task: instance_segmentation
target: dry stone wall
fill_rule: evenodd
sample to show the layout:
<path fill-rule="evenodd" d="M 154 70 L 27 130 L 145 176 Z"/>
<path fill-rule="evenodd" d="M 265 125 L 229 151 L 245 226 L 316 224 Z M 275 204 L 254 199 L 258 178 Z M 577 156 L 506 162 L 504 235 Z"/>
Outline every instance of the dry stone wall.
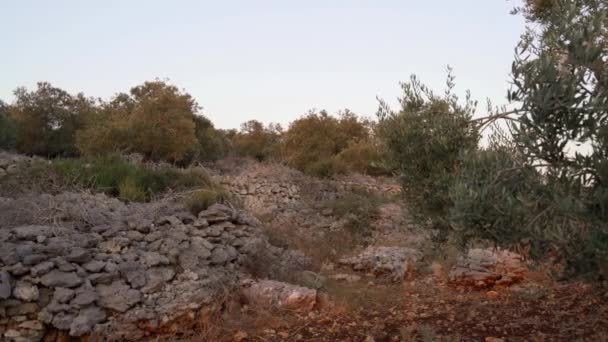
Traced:
<path fill-rule="evenodd" d="M 215 205 L 194 217 L 178 204 L 170 201 L 156 203 L 128 205 L 102 195 L 66 193 L 57 196 L 45 195 L 0 201 L 0 341 L 39 341 L 52 330 L 66 331 L 73 337 L 92 335 L 105 340 L 137 340 L 184 314 L 193 315 L 212 302 L 217 294 L 248 275 L 244 273 L 245 266 L 263 253 L 266 261 L 271 261 L 267 268 L 304 268 L 307 261 L 300 255 L 270 245 L 258 226 L 257 221 L 245 213 L 222 205 Z"/>

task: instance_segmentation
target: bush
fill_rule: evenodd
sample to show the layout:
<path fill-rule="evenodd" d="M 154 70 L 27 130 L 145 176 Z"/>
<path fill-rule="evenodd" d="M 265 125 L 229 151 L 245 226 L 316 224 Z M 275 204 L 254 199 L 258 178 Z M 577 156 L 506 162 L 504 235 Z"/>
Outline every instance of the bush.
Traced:
<path fill-rule="evenodd" d="M 119 94 L 111 101 L 103 105 L 100 113 L 90 120 L 85 128 L 78 132 L 77 137 L 78 148 L 87 156 L 101 156 L 120 151 L 138 152 L 153 160 L 162 160 L 170 162 L 177 162 L 184 159 L 195 150 L 198 142 L 195 133 L 195 116 L 198 110 L 198 105 L 190 95 L 182 92 L 177 87 L 158 80 L 141 84 L 131 89 L 129 94 Z"/>
<path fill-rule="evenodd" d="M 404 94 L 401 103 L 402 109 L 398 112 L 392 112 L 382 101 L 379 112 L 378 137 L 386 148 L 389 165 L 400 174 L 405 195 L 410 199 L 410 203 L 418 207 L 420 213 L 430 214 L 434 217 L 443 217 L 452 204 L 448 194 L 449 187 L 460 166 L 460 157 L 463 152 L 477 147 L 479 133 L 470 121 L 475 105 L 468 95 L 464 106 L 460 105 L 456 96 L 451 93 L 454 78 L 449 70 L 447 83 L 448 89 L 444 97 L 437 96 L 413 75 L 409 83 L 401 83 Z"/>
<path fill-rule="evenodd" d="M 462 245 L 474 239 L 483 239 L 502 243 L 512 247 L 520 243 L 522 238 L 526 237 L 530 218 L 546 210 L 546 204 L 536 202 L 542 195 L 542 187 L 541 176 L 534 168 L 526 167 L 521 158 L 517 158 L 516 154 L 504 147 L 495 147 L 476 151 L 470 151 L 463 156 L 460 173 L 456 178 L 450 189 L 450 197 L 454 205 L 450 210 L 450 221 L 455 229 Z M 547 216 L 541 219 L 546 222 Z"/>
<path fill-rule="evenodd" d="M 149 168 L 142 165 L 132 164 L 117 156 L 110 157 L 77 159 L 57 159 L 52 161 L 51 168 L 67 186 L 73 185 L 99 192 L 103 192 L 109 195 L 135 201 L 148 200 L 154 195 L 170 189 L 181 190 L 197 186 L 211 186 L 211 182 L 207 175 L 199 171 L 190 170 L 184 171 L 168 167 L 156 169 Z"/>
<path fill-rule="evenodd" d="M 133 177 L 129 176 L 123 180 L 119 185 L 119 198 L 123 200 L 137 202 L 144 202 L 146 199 L 146 195 L 145 191 L 140 188 L 137 184 L 136 180 Z"/>
<path fill-rule="evenodd" d="M 9 150 L 14 149 L 16 145 L 16 124 L 12 117 L 9 116 L 9 108 L 4 102 L 0 101 L 0 149 L 4 149 Z"/>
<path fill-rule="evenodd" d="M 196 216 L 202 211 L 208 209 L 212 205 L 218 203 L 226 203 L 229 199 L 229 195 L 222 191 L 206 190 L 202 190 L 194 193 L 186 200 L 186 206 L 191 213 Z"/>
<path fill-rule="evenodd" d="M 213 161 L 219 159 L 228 155 L 232 147 L 230 141 L 222 131 L 215 128 L 209 119 L 201 115 L 197 115 L 194 117 L 195 129 L 195 133 L 198 144 L 192 152 L 192 157 L 188 159 L 199 161 Z"/>
<path fill-rule="evenodd" d="M 82 128 L 87 117 L 96 111 L 95 101 L 80 94 L 74 96 L 61 89 L 54 87 L 50 83 L 40 82 L 36 90 L 31 92 L 24 88 L 19 88 L 14 92 L 16 99 L 10 110 L 11 115 L 15 120 L 18 130 L 16 145 L 18 151 L 29 154 L 35 154 L 45 156 L 74 156 L 79 154 L 75 145 L 74 136 L 76 131 Z"/>
<path fill-rule="evenodd" d="M 345 227 L 348 231 L 356 237 L 366 237 L 372 234 L 370 227 L 372 223 L 379 216 L 379 207 L 386 199 L 362 189 L 354 189 L 341 197 L 327 203 L 326 206 L 332 209 L 333 214 L 347 219 Z"/>
<path fill-rule="evenodd" d="M 282 147 L 282 155 L 284 159 L 290 166 L 310 174 L 320 176 L 328 176 L 351 168 L 345 157 L 341 160 L 336 158 L 339 154 L 354 144 L 369 140 L 371 136 L 370 122 L 359 118 L 352 112 L 346 110 L 338 114 L 338 118 L 330 116 L 326 111 L 317 112 L 311 111 L 305 116 L 292 122 L 284 135 Z M 370 161 L 358 161 L 358 163 L 365 163 Z"/>
<path fill-rule="evenodd" d="M 263 124 L 255 120 L 251 120 L 241 125 L 240 131 L 236 133 L 232 139 L 235 151 L 238 155 L 245 156 L 249 156 L 255 158 L 260 161 L 273 158 L 277 158 L 279 154 L 282 129 L 280 125 L 276 124 L 271 124 L 265 127 Z"/>
<path fill-rule="evenodd" d="M 336 157 L 339 162 L 347 169 L 359 173 L 371 175 L 387 175 L 391 173 L 385 162 L 385 154 L 379 144 L 372 139 L 352 143 L 344 150 L 339 153 Z"/>
<path fill-rule="evenodd" d="M 324 159 L 317 160 L 312 162 L 305 167 L 303 171 L 307 174 L 317 177 L 325 178 L 330 177 L 334 175 L 340 174 L 344 174 L 347 172 L 348 168 L 346 164 L 335 156 Z"/>
<path fill-rule="evenodd" d="M 464 241 L 476 238 L 489 239 L 502 246 L 523 245 L 537 261 L 548 256 L 564 267 L 561 274 L 568 277 L 587 276 L 596 279 L 608 279 L 608 161 L 608 130 L 605 123 L 608 110 L 608 84 L 605 77 L 608 53 L 605 47 L 608 11 L 605 1 L 595 0 L 528 1 L 521 11 L 537 28 L 523 35 L 513 67 L 513 87 L 507 97 L 520 107 L 512 117 L 513 148 L 508 144 L 467 157 L 452 192 L 455 203 L 451 216 Z"/>

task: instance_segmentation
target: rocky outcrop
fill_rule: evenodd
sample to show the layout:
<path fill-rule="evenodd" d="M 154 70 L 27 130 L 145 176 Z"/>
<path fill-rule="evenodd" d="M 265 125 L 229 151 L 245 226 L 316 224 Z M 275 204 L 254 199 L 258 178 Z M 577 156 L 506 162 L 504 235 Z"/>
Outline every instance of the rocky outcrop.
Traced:
<path fill-rule="evenodd" d="M 259 280 L 247 279 L 241 282 L 241 294 L 247 303 L 251 305 L 268 308 L 284 308 L 299 311 L 308 311 L 313 309 L 317 301 L 317 291 L 312 289 L 273 280 Z"/>
<path fill-rule="evenodd" d="M 508 286 L 522 280 L 526 271 L 525 265 L 522 262 L 522 257 L 518 254 L 503 250 L 481 249 L 478 248 L 474 249 L 470 249 L 467 254 L 458 258 L 457 263 L 448 274 L 450 283 L 457 285 L 464 285 L 482 288 L 490 287 L 495 285 L 502 286 Z"/>
<path fill-rule="evenodd" d="M 221 205 L 215 205 L 195 216 L 191 215 L 180 205 L 169 201 L 144 204 L 126 204 L 102 195 L 65 193 L 57 196 L 46 195 L 24 199 L 7 199 L 0 204 L 0 335 L 2 341 L 40 341 L 49 329 L 66 331 L 72 336 L 94 335 L 103 340 L 136 340 L 185 313 L 192 315 L 212 303 L 218 292 L 234 283 L 235 291 L 246 265 L 263 254 L 270 270 L 276 268 L 303 267 L 307 262 L 302 256 L 270 245 L 253 218 L 243 212 Z M 29 217 L 19 216 L 25 210 Z"/>
<path fill-rule="evenodd" d="M 355 256 L 341 259 L 340 264 L 351 268 L 356 271 L 361 271 L 371 273 L 377 277 L 387 276 L 394 282 L 402 281 L 407 275 L 415 270 L 415 263 L 420 257 L 419 252 L 413 249 L 404 247 L 384 247 L 370 246 L 361 253 Z"/>

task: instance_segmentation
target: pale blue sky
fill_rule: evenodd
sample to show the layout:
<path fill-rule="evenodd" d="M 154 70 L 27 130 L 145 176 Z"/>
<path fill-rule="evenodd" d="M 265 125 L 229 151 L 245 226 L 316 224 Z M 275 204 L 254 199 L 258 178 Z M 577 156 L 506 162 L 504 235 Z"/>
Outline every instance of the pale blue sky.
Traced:
<path fill-rule="evenodd" d="M 393 102 L 399 94 L 398 82 L 415 73 L 432 87 L 443 90 L 447 63 L 455 69 L 458 90 L 470 89 L 479 101 L 489 97 L 497 104 L 504 104 L 514 47 L 524 27 L 523 19 L 508 14 L 514 3 L 506 0 L 430 0 L 426 1 L 390 0 L 345 1 L 231 0 L 220 1 L 190 0 L 158 1 L 94 0 L 1 0 L 0 8 L 0 100 L 13 101 L 12 91 L 18 86 L 34 87 L 37 81 L 48 81 L 71 92 L 83 91 L 87 95 L 105 98 L 155 77 L 166 78 L 193 95 L 204 108 L 204 112 L 220 128 L 232 128 L 249 119 L 285 124 L 313 108 L 335 111 L 346 107 L 361 115 L 373 116 L 377 107 L 376 95 Z"/>

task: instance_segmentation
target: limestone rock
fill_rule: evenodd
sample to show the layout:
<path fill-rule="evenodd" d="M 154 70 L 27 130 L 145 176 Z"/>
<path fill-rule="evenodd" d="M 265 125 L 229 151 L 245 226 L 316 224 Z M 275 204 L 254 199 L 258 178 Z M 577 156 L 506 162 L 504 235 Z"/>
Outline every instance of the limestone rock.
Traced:
<path fill-rule="evenodd" d="M 75 291 L 71 289 L 67 288 L 60 287 L 56 287 L 54 293 L 53 297 L 53 301 L 57 302 L 58 303 L 66 303 L 71 300 L 74 296 L 75 295 Z"/>
<path fill-rule="evenodd" d="M 99 298 L 95 290 L 95 288 L 87 286 L 79 287 L 75 292 L 75 297 L 70 301 L 70 305 L 79 308 L 81 308 L 93 303 Z"/>
<path fill-rule="evenodd" d="M 93 329 L 95 325 L 101 323 L 106 320 L 106 314 L 103 309 L 94 306 L 87 308 L 81 310 L 71 323 L 69 329 L 69 335 L 78 337 L 88 333 Z"/>
<path fill-rule="evenodd" d="M 45 275 L 40 280 L 43 285 L 47 287 L 65 287 L 70 288 L 78 286 L 82 283 L 82 279 L 74 272 L 64 272 L 57 270 L 53 270 Z"/>
<path fill-rule="evenodd" d="M 44 261 L 32 267 L 30 271 L 31 275 L 35 277 L 38 277 L 47 273 L 54 267 L 54 263 L 50 261 Z"/>
<path fill-rule="evenodd" d="M 126 311 L 141 300 L 141 292 L 137 290 L 132 289 L 122 281 L 116 281 L 109 285 L 98 285 L 96 288 L 99 295 L 98 304 L 103 307 L 120 312 L 124 312 Z"/>
<path fill-rule="evenodd" d="M 360 271 L 373 272 L 376 276 L 387 275 L 394 281 L 399 281 L 403 280 L 408 272 L 414 269 L 416 260 L 419 258 L 419 252 L 413 249 L 404 247 L 382 247 L 370 246 L 357 256 L 340 259 L 340 265 L 350 266 L 353 270 Z"/>
<path fill-rule="evenodd" d="M 100 272 L 105 266 L 106 264 L 105 262 L 96 260 L 93 260 L 83 265 L 83 268 L 88 271 L 94 273 Z"/>
<path fill-rule="evenodd" d="M 250 305 L 254 305 L 264 307 L 271 307 L 286 308 L 301 311 L 308 311 L 313 309 L 317 301 L 317 291 L 312 289 L 272 280 L 260 280 L 258 281 L 249 279 L 241 282 L 241 293 Z"/>
<path fill-rule="evenodd" d="M 480 287 L 489 287 L 495 285 L 502 285 L 507 286 L 522 280 L 526 271 L 525 266 L 521 261 L 523 259 L 518 254 L 503 250 L 477 249 L 470 249 L 467 254 L 458 258 L 457 263 L 448 274 L 449 281 L 453 284 Z"/>
<path fill-rule="evenodd" d="M 37 286 L 30 283 L 26 281 L 18 281 L 15 286 L 15 288 L 13 291 L 13 295 L 14 297 L 23 301 L 30 302 L 37 301 L 39 297 L 39 291 Z"/>

